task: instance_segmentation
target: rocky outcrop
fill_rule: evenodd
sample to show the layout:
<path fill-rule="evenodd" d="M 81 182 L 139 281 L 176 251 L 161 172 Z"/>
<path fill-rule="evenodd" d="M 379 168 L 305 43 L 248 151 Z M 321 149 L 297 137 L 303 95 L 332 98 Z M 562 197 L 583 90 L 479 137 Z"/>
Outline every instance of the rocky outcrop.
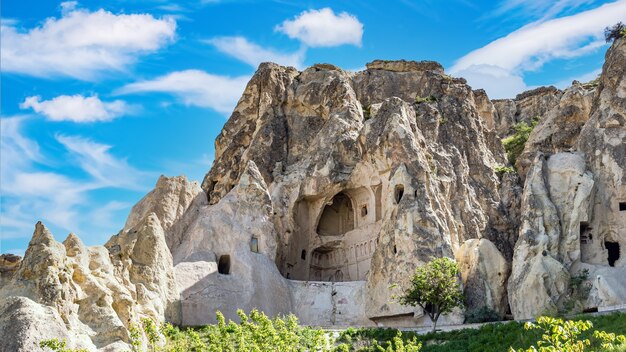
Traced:
<path fill-rule="evenodd" d="M 164 232 L 167 245 L 171 248 L 180 243 L 183 239 L 174 235 L 185 233 L 189 216 L 184 216 L 192 204 L 200 206 L 207 203 L 206 195 L 202 190 L 197 182 L 188 180 L 185 176 L 171 177 L 161 176 L 158 180 L 154 189 L 145 196 L 135 205 L 128 216 L 124 227 L 124 231 L 128 231 L 135 226 L 147 216 L 151 213 L 154 213 L 158 219 Z"/>
<path fill-rule="evenodd" d="M 523 215 L 519 238 L 514 251 L 511 275 L 508 284 L 509 301 L 513 315 L 518 319 L 525 319 L 548 313 L 554 313 L 560 310 L 569 291 L 570 270 L 573 263 L 581 260 L 580 241 L 580 224 L 589 221 L 591 205 L 590 199 L 594 182 L 591 173 L 586 171 L 585 162 L 581 154 L 569 153 L 561 153 L 550 156 L 546 162 L 544 154 L 538 154 L 527 176 L 521 209 Z"/>
<path fill-rule="evenodd" d="M 566 151 L 575 150 L 578 139 L 581 129 L 589 118 L 593 98 L 596 91 L 594 86 L 588 86 L 575 82 L 575 84 L 565 90 L 558 101 L 556 105 L 542 115 L 537 124 L 530 135 L 522 153 L 517 159 L 516 168 L 519 174 L 524 178 L 529 167 L 534 159 L 537 152 L 548 154 L 553 154 Z"/>
<path fill-rule="evenodd" d="M 506 291 L 506 284 L 510 270 L 510 265 L 493 243 L 486 239 L 470 239 L 463 244 L 456 253 L 456 260 L 461 271 L 461 278 L 462 278 L 467 309 L 470 311 L 486 307 L 495 311 L 503 317 L 509 309 Z"/>
<path fill-rule="evenodd" d="M 514 126 L 518 123 L 524 122 L 530 125 L 533 119 L 538 117 L 543 118 L 547 113 L 558 105 L 563 92 L 552 86 L 548 87 L 540 87 L 517 95 L 515 99 L 508 99 L 492 100 L 493 104 L 496 111 L 495 122 L 496 131 L 500 137 L 506 137 L 514 132 Z"/>
<path fill-rule="evenodd" d="M 38 342 L 45 338 L 67 338 L 70 346 L 91 349 L 118 350 L 127 349 L 129 341 L 129 324 L 138 323 L 139 317 L 149 317 L 159 322 L 166 318 L 173 322 L 179 321 L 178 290 L 174 282 L 171 256 L 165 244 L 164 235 L 158 220 L 154 214 L 150 214 L 133 228 L 114 237 L 108 244 L 109 250 L 103 246 L 87 247 L 73 233 L 62 243 L 55 241 L 52 235 L 42 223 L 38 223 L 24 258 L 10 279 L 0 289 L 3 313 L 0 322 L 0 335 L 5 336 L 22 336 L 0 347 L 2 351 L 36 351 Z M 16 328 L 24 334 L 12 335 Z"/>

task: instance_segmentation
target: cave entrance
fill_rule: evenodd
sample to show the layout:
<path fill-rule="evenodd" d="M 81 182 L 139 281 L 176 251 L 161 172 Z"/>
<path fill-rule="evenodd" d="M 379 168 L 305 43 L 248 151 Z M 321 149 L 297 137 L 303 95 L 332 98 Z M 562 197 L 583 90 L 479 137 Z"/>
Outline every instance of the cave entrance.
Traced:
<path fill-rule="evenodd" d="M 325 205 L 317 227 L 317 233 L 321 236 L 336 236 L 344 234 L 354 229 L 355 225 L 354 212 L 354 207 L 350 198 L 345 193 L 341 192 L 332 198 L 332 200 Z"/>
<path fill-rule="evenodd" d="M 607 249 L 608 253 L 608 262 L 611 267 L 615 267 L 615 263 L 620 257 L 620 248 L 619 243 L 615 242 L 605 241 L 605 248 Z"/>
<path fill-rule="evenodd" d="M 221 255 L 218 261 L 218 273 L 226 275 L 230 275 L 230 267 L 231 263 L 230 262 L 230 255 Z"/>

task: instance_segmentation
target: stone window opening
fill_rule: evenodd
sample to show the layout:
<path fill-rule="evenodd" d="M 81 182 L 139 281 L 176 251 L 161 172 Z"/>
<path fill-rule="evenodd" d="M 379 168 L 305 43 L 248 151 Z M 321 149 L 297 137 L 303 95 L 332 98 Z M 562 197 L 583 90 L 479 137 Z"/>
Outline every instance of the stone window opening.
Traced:
<path fill-rule="evenodd" d="M 605 248 L 607 249 L 608 253 L 608 258 L 607 256 L 609 266 L 614 267 L 617 260 L 619 260 L 620 256 L 620 248 L 619 243 L 615 242 L 607 241 L 605 241 Z"/>
<path fill-rule="evenodd" d="M 580 243 L 582 244 L 586 244 L 592 241 L 592 236 L 590 232 L 591 228 L 588 223 L 589 222 L 582 221 L 584 222 L 580 222 L 580 228 L 579 235 Z"/>
<path fill-rule="evenodd" d="M 619 202 L 619 211 L 626 211 L 626 201 L 624 202 Z"/>
<path fill-rule="evenodd" d="M 230 255 L 221 255 L 218 261 L 218 273 L 226 275 L 230 275 L 230 268 L 231 264 L 230 259 Z"/>
<path fill-rule="evenodd" d="M 361 210 L 361 217 L 365 217 L 368 213 L 367 205 L 362 205 Z"/>
<path fill-rule="evenodd" d="M 399 184 L 395 186 L 394 197 L 396 205 L 397 204 L 399 204 L 404 194 L 404 186 L 401 184 Z"/>
<path fill-rule="evenodd" d="M 257 237 L 252 237 L 250 243 L 250 249 L 252 252 L 257 253 L 259 252 L 258 239 Z"/>
<path fill-rule="evenodd" d="M 301 258 L 302 260 L 306 260 L 306 251 L 304 248 L 301 252 Z"/>

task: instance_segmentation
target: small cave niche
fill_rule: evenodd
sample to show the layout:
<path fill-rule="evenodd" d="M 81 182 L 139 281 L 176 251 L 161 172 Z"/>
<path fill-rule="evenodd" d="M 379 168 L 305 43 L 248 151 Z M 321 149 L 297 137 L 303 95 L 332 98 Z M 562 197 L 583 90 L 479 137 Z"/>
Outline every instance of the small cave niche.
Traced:
<path fill-rule="evenodd" d="M 591 228 L 588 223 L 584 221 L 579 223 L 579 239 L 581 244 L 587 244 L 592 242 L 592 235 L 590 232 Z"/>
<path fill-rule="evenodd" d="M 301 260 L 306 260 L 306 250 L 303 249 L 301 252 L 301 256 L 300 254 Z"/>
<path fill-rule="evenodd" d="M 342 192 L 340 192 L 333 197 L 331 201 L 326 204 L 319 221 L 317 228 L 317 233 L 321 236 L 336 236 L 344 234 L 354 229 L 355 228 L 354 207 L 349 196 Z"/>
<path fill-rule="evenodd" d="M 250 251 L 256 253 L 258 253 L 259 252 L 258 239 L 257 237 L 252 237 L 250 243 Z"/>
<path fill-rule="evenodd" d="M 365 217 L 368 213 L 367 205 L 362 205 L 361 208 L 361 217 Z"/>
<path fill-rule="evenodd" d="M 230 275 L 230 268 L 231 266 L 230 255 L 221 255 L 218 261 L 218 273 L 226 275 Z"/>
<path fill-rule="evenodd" d="M 404 194 L 404 186 L 401 184 L 399 184 L 395 186 L 394 195 L 394 199 L 396 204 L 399 204 Z"/>
<path fill-rule="evenodd" d="M 606 248 L 608 252 L 608 256 L 607 257 L 609 266 L 614 267 L 617 260 L 619 260 L 620 256 L 620 246 L 618 242 L 605 241 L 604 243 Z"/>
<path fill-rule="evenodd" d="M 619 202 L 618 209 L 619 207 L 619 211 L 626 211 L 626 201 L 624 202 Z"/>

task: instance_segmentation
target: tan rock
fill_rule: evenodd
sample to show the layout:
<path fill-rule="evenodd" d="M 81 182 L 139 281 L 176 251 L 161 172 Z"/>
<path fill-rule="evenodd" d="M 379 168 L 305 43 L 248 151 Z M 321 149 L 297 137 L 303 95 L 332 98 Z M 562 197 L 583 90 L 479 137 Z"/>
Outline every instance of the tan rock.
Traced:
<path fill-rule="evenodd" d="M 477 309 L 487 307 L 497 312 L 502 316 L 506 315 L 508 308 L 508 303 L 506 291 L 506 284 L 510 270 L 510 265 L 492 242 L 486 239 L 470 239 L 465 242 L 456 253 L 456 260 L 460 268 L 466 302 L 468 310 Z"/>

